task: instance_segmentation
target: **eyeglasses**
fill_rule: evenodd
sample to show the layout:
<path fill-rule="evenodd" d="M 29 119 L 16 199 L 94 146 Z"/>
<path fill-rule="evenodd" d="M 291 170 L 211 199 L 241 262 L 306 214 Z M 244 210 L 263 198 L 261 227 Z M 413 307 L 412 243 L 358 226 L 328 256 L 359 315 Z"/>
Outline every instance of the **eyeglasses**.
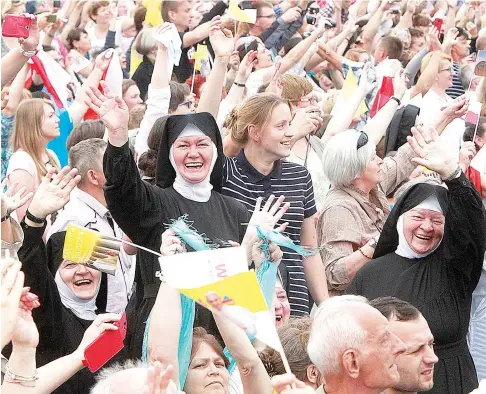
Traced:
<path fill-rule="evenodd" d="M 188 100 L 184 102 L 183 102 L 177 106 L 187 106 L 188 110 L 189 109 L 194 105 L 194 100 Z"/>
<path fill-rule="evenodd" d="M 357 144 L 357 150 L 358 150 L 367 144 L 369 139 L 368 135 L 365 133 L 363 131 L 358 139 Z"/>
<path fill-rule="evenodd" d="M 316 104 L 317 102 L 317 97 L 315 96 L 306 96 L 308 97 L 303 97 L 297 100 L 293 100 L 293 102 L 297 102 L 306 103 Z"/>
<path fill-rule="evenodd" d="M 451 64 L 451 66 L 447 68 L 440 69 L 439 72 L 445 71 L 449 71 L 450 73 L 454 73 L 454 68 Z"/>
<path fill-rule="evenodd" d="M 274 19 L 276 17 L 275 14 L 270 14 L 272 15 L 262 15 L 256 17 L 258 18 L 270 18 Z"/>

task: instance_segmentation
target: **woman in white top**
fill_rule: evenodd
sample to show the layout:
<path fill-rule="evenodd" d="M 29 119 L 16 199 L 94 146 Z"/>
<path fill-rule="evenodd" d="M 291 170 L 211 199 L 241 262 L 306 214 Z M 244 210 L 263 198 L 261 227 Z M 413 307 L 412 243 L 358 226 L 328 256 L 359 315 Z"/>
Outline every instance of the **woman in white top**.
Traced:
<path fill-rule="evenodd" d="M 93 69 L 93 65 L 89 58 L 89 52 L 91 48 L 91 43 L 87 33 L 85 30 L 78 28 L 73 28 L 68 34 L 66 40 L 70 51 L 68 55 L 73 70 L 82 82 L 89 76 Z"/>
<path fill-rule="evenodd" d="M 10 159 L 9 165 L 7 171 L 8 184 L 18 182 L 20 186 L 26 186 L 26 193 L 35 192 L 41 181 L 43 176 L 45 176 L 49 169 L 53 167 L 60 171 L 60 166 L 59 161 L 55 153 L 47 148 L 47 144 L 52 140 L 60 135 L 59 120 L 51 103 L 41 99 L 29 99 L 22 102 L 17 109 L 15 124 L 12 136 L 12 148 L 14 152 Z M 17 210 L 17 216 L 20 222 L 25 215 L 27 206 L 25 205 Z"/>

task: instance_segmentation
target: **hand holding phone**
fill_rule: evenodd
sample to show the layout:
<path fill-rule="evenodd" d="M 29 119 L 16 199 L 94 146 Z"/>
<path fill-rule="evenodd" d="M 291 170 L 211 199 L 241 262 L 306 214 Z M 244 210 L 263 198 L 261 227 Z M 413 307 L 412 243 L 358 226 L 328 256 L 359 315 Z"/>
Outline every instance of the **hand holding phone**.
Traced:
<path fill-rule="evenodd" d="M 4 21 L 2 25 L 2 35 L 5 37 L 11 37 L 27 39 L 30 34 L 30 29 L 33 21 L 30 17 L 23 15 L 16 15 L 6 14 Z"/>
<path fill-rule="evenodd" d="M 104 330 L 93 342 L 88 345 L 84 351 L 84 356 L 83 365 L 87 366 L 91 372 L 96 372 L 102 367 L 121 350 L 124 346 L 123 342 L 125 338 L 127 327 L 126 315 L 124 312 L 119 321 L 112 322 L 119 329 L 115 330 Z M 94 324 L 100 327 L 103 323 L 102 316 L 99 315 L 92 324 Z M 99 325 L 96 320 L 99 319 Z"/>

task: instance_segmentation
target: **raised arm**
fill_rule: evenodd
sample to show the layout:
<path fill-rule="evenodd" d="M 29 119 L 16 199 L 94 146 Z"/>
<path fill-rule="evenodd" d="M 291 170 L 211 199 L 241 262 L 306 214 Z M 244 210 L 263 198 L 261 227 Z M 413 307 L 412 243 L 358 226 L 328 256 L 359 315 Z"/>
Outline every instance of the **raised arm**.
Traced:
<path fill-rule="evenodd" d="M 232 34 L 230 30 L 221 27 L 221 18 L 215 17 L 211 22 L 211 27 L 209 33 L 209 39 L 215 54 L 214 64 L 206 83 L 198 105 L 197 112 L 210 112 L 216 120 L 220 104 L 224 81 L 230 57 L 234 47 L 234 43 Z"/>
<path fill-rule="evenodd" d="M 376 114 L 371 120 L 370 118 L 362 131 L 366 132 L 372 139 L 376 146 L 386 133 L 388 127 L 398 107 L 397 101 L 390 99 Z M 395 73 L 393 80 L 394 95 L 398 100 L 402 99 L 406 89 L 406 84 L 405 75 L 403 72 Z"/>
<path fill-rule="evenodd" d="M 27 14 L 32 20 L 29 36 L 27 39 L 19 39 L 20 45 L 20 49 L 16 49 L 12 50 L 1 59 L 1 88 L 3 88 L 6 84 L 12 80 L 27 62 L 30 57 L 34 55 L 39 43 L 40 37 L 40 32 L 37 24 L 37 20 L 31 15 Z"/>
<path fill-rule="evenodd" d="M 148 336 L 148 356 L 149 362 L 159 361 L 166 365 L 171 364 L 174 368 L 174 372 L 171 379 L 179 386 L 179 374 L 178 351 L 180 332 L 182 325 L 182 320 L 181 297 L 178 291 L 172 288 L 162 281 L 152 311 Z M 168 230 L 162 234 L 161 254 L 165 256 L 170 256 L 177 252 L 183 252 L 180 239 L 176 237 L 172 231 Z"/>
<path fill-rule="evenodd" d="M 27 72 L 30 66 L 26 63 L 18 73 L 10 86 L 7 105 L 2 109 L 2 113 L 8 116 L 12 116 L 15 115 L 18 106 L 22 97 L 25 81 L 27 76 Z"/>
<path fill-rule="evenodd" d="M 196 27 L 195 29 L 184 34 L 183 39 L 183 48 L 186 48 L 196 44 L 201 41 L 205 39 L 209 36 L 210 26 L 210 22 L 206 22 Z"/>
<path fill-rule="evenodd" d="M 91 89 L 91 87 L 97 87 L 101 80 L 104 72 L 109 66 L 113 52 L 110 50 L 101 53 L 96 57 L 94 67 L 91 71 L 81 87 L 72 105 L 69 107 L 68 112 L 74 127 L 81 122 L 88 108 L 86 101 L 87 100 L 86 91 Z"/>
<path fill-rule="evenodd" d="M 233 323 L 217 314 L 213 313 L 218 329 L 228 349 L 235 360 L 242 380 L 243 388 L 245 394 L 258 393 L 267 394 L 272 394 L 272 388 L 270 383 L 270 379 L 266 370 L 255 349 L 252 345 L 244 331 Z"/>
<path fill-rule="evenodd" d="M 373 42 L 378 32 L 380 26 L 382 22 L 383 15 L 390 7 L 390 2 L 387 0 L 382 0 L 378 8 L 365 26 L 363 30 L 362 37 L 365 45 L 364 48 L 369 52 L 371 51 Z"/>
<path fill-rule="evenodd" d="M 144 116 L 140 125 L 140 129 L 136 136 L 135 147 L 136 152 L 139 157 L 149 149 L 147 142 L 148 137 L 154 124 L 157 119 L 168 114 L 170 100 L 169 75 L 167 60 L 167 48 L 157 40 L 158 47 L 151 82 L 148 88 L 148 92 L 146 104 L 147 107 Z M 170 31 L 172 24 L 168 23 L 164 23 L 157 28 L 157 35 L 164 35 Z"/>

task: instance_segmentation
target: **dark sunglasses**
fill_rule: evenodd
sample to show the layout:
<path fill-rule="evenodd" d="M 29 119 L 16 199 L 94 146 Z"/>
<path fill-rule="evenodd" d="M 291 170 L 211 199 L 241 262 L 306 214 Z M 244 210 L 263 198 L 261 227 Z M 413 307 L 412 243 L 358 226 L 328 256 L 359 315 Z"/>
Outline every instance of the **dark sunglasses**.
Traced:
<path fill-rule="evenodd" d="M 362 132 L 359 138 L 358 137 L 357 146 L 357 150 L 359 150 L 359 149 L 367 144 L 369 139 L 367 134 L 363 132 Z"/>

